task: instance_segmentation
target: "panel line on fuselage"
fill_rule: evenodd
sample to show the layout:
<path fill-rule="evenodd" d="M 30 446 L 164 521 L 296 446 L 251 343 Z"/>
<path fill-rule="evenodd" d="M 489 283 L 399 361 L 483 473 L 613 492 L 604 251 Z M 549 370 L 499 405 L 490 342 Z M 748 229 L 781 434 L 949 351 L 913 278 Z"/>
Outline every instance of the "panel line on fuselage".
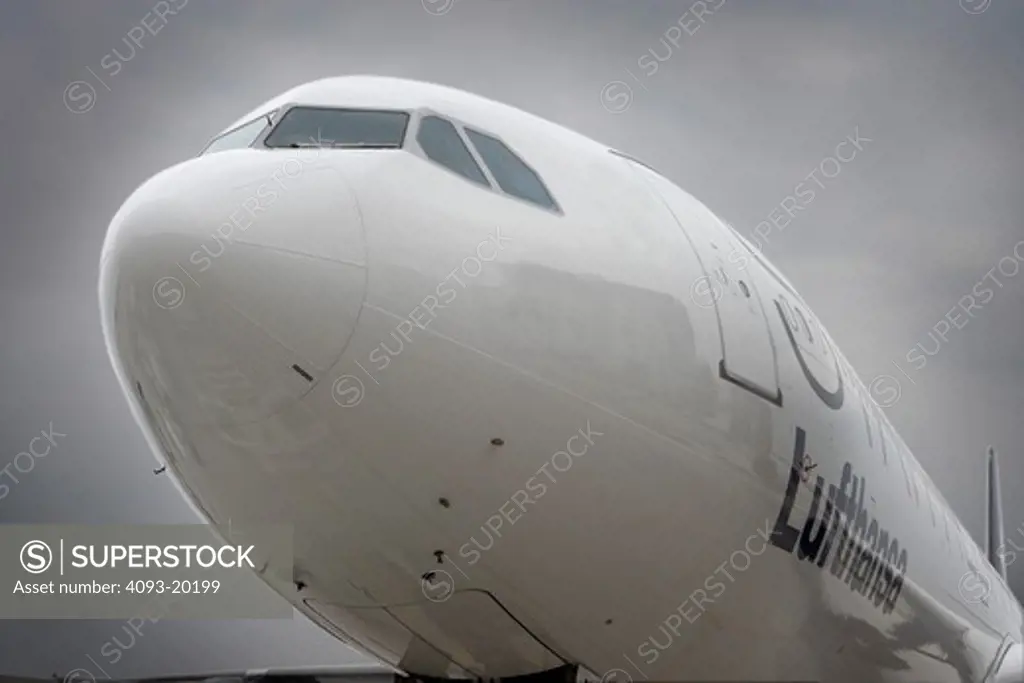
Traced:
<path fill-rule="evenodd" d="M 627 416 L 621 414 L 514 364 L 496 357 L 471 345 L 439 332 L 424 327 L 422 331 L 469 351 L 531 379 L 546 387 L 553 389 L 603 412 L 610 416 L 623 421 L 673 446 L 683 448 L 689 453 L 709 463 L 728 466 L 743 475 L 745 479 L 773 498 L 777 496 L 777 492 L 765 485 L 761 480 L 751 476 L 749 471 L 730 460 L 711 457 L 689 448 L 683 443 Z M 407 319 L 397 314 L 367 301 L 362 306 L 401 321 Z"/>

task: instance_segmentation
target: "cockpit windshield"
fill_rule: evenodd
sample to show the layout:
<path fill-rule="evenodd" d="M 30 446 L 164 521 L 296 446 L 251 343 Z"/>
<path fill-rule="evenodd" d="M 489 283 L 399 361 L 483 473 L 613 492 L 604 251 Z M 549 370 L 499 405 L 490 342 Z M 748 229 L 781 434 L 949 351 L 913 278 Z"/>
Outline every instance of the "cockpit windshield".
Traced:
<path fill-rule="evenodd" d="M 207 154 L 219 151 L 249 147 L 272 122 L 274 112 L 270 112 L 237 127 L 213 139 L 200 154 Z"/>
<path fill-rule="evenodd" d="M 370 110 L 342 109 L 298 106 L 288 110 L 267 137 L 264 144 L 270 148 L 285 147 L 401 148 L 410 116 L 407 112 Z"/>

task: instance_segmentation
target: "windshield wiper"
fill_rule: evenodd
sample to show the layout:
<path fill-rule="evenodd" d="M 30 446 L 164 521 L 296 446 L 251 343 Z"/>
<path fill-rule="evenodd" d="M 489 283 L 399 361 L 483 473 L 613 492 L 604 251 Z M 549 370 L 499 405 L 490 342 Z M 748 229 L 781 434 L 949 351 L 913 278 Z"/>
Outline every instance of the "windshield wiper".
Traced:
<path fill-rule="evenodd" d="M 353 142 L 351 143 L 333 143 L 327 146 L 335 148 L 397 148 L 400 146 L 395 143 L 383 143 L 361 142 Z"/>
<path fill-rule="evenodd" d="M 400 148 L 400 144 L 394 143 L 354 142 L 328 142 L 326 141 L 322 143 L 308 142 L 291 142 L 284 146 L 289 148 L 304 149 L 327 148 L 338 149 L 351 148 L 356 149 L 360 148 L 371 149 L 377 149 Z"/>

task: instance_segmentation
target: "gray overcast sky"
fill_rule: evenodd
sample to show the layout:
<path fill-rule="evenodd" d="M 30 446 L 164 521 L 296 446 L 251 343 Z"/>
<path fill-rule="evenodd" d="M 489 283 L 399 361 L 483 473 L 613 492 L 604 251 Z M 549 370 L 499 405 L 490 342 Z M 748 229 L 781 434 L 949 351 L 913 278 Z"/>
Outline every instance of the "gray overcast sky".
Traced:
<path fill-rule="evenodd" d="M 210 136 L 260 102 L 303 81 L 331 75 L 369 73 L 438 81 L 516 105 L 622 149 L 651 163 L 749 236 L 814 171 L 816 198 L 786 227 L 762 240 L 766 254 L 803 294 L 866 382 L 883 373 L 899 379 L 901 395 L 887 411 L 901 434 L 979 542 L 984 529 L 983 452 L 989 442 L 1002 451 L 1007 532 L 1024 548 L 1024 456 L 1024 278 L 1012 250 L 1024 236 L 1024 4 L 1009 0 L 863 1 L 835 3 L 728 1 L 702 24 L 683 18 L 693 35 L 673 29 L 692 2 L 583 0 L 298 0 L 286 3 L 190 0 L 136 48 L 124 40 L 157 1 L 7 2 L 0 5 L 0 120 L 5 137 L 0 192 L 5 211 L 0 256 L 0 468 L 51 422 L 66 438 L 0 501 L 0 522 L 167 522 L 192 520 L 170 483 L 151 474 L 154 462 L 115 384 L 101 340 L 96 298 L 98 255 L 108 221 L 128 194 L 149 175 L 198 151 Z M 108 673 L 117 677 L 211 668 L 350 662 L 357 656 L 298 621 L 153 625 Z M 0 622 L 0 673 L 45 674 L 85 666 L 114 635 L 125 637 L 118 622 Z M 996 294 L 959 329 L 954 326 L 922 369 L 905 360 L 917 343 L 934 352 L 930 330 L 1006 256 L 1002 270 L 987 276 Z M 73 81 L 87 81 L 96 91 L 88 111 L 70 112 L 63 95 Z M 826 160 L 846 135 L 868 139 L 853 160 L 835 167 Z M 1009 568 L 1019 594 L 1024 586 L 1024 560 Z M 104 66 L 115 48 L 124 58 L 117 74 Z M 68 104 L 83 108 L 81 85 Z"/>

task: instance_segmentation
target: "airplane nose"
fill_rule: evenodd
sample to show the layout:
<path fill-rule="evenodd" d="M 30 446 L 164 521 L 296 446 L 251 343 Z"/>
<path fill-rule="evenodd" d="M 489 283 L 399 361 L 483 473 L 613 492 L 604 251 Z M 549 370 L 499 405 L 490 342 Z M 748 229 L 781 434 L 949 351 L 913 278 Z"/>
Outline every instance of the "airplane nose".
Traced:
<path fill-rule="evenodd" d="M 356 197 L 340 172 L 313 159 L 294 156 L 284 159 L 268 153 L 248 150 L 192 160 L 148 181 L 124 204 L 109 228 L 101 265 L 101 304 L 108 347 L 134 390 L 155 391 L 179 417 L 206 424 L 246 424 L 269 417 L 307 393 L 340 357 L 355 328 L 366 285 L 366 243 Z"/>

